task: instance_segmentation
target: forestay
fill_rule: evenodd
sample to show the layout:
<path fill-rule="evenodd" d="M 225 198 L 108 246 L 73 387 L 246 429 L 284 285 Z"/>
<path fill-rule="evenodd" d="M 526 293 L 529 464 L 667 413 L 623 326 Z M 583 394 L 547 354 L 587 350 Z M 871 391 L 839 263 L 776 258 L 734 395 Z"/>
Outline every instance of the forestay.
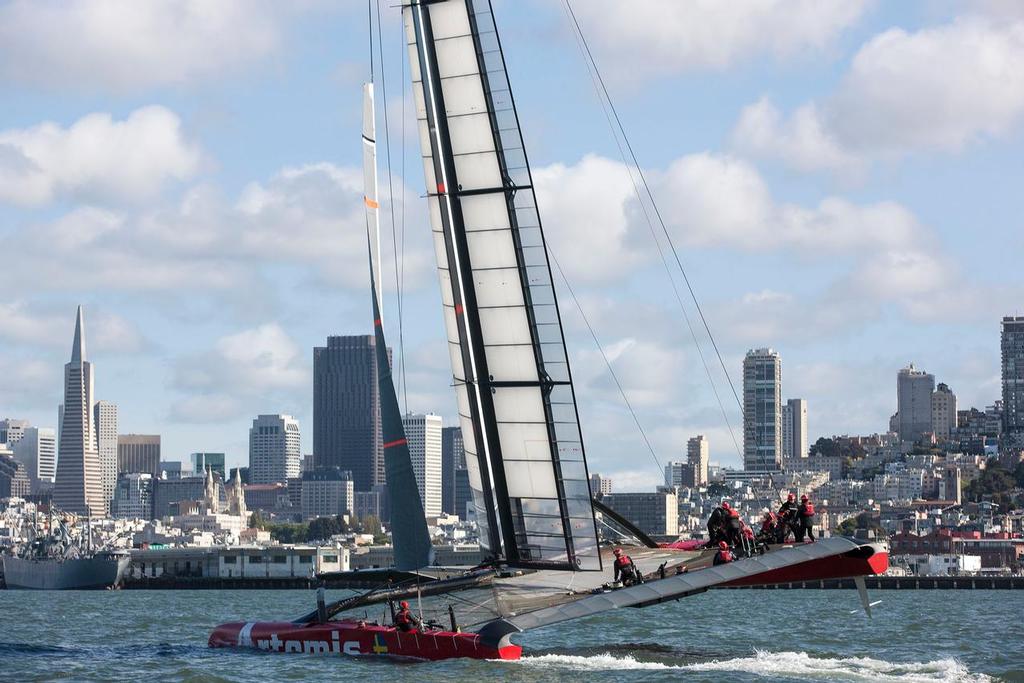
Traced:
<path fill-rule="evenodd" d="M 512 566 L 599 570 L 601 565 L 583 445 L 558 308 L 529 169 L 489 0 L 405 0 L 403 8 L 430 213 L 440 279 L 447 335 L 474 506 L 483 544 L 498 559 Z"/>

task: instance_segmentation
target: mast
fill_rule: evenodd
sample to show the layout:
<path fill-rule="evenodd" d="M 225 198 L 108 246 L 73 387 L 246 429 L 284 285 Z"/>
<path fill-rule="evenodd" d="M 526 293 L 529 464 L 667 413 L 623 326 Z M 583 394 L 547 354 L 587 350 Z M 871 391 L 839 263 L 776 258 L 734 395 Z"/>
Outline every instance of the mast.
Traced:
<path fill-rule="evenodd" d="M 403 9 L 448 340 L 470 480 L 482 544 L 499 560 L 511 566 L 600 571 L 601 564 L 584 451 L 558 307 L 527 159 L 489 0 L 404 0 Z"/>
<path fill-rule="evenodd" d="M 409 452 L 393 380 L 382 321 L 381 270 L 375 135 L 375 112 L 373 83 L 365 83 L 363 90 L 363 123 L 362 138 L 364 169 L 364 198 L 375 343 L 375 354 L 381 410 L 382 437 L 384 452 L 385 477 L 389 500 L 395 568 L 401 570 L 414 570 L 430 566 L 433 562 L 433 550 L 426 524 L 424 510 Z"/>

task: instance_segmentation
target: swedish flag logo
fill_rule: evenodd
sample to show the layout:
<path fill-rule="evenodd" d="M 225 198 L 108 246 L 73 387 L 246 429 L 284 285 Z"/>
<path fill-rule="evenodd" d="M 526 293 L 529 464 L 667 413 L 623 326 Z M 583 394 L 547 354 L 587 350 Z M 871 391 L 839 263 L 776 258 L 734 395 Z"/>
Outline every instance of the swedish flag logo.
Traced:
<path fill-rule="evenodd" d="M 385 654 L 388 652 L 388 648 L 380 634 L 375 634 L 374 640 L 373 651 L 376 654 Z"/>

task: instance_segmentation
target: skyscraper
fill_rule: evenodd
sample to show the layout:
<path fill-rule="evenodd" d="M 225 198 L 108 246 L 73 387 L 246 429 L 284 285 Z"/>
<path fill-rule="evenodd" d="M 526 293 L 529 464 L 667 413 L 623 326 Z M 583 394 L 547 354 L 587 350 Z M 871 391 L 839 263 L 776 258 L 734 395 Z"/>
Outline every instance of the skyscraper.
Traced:
<path fill-rule="evenodd" d="M 449 514 L 454 514 L 461 517 L 465 515 L 465 510 L 459 511 L 455 502 L 455 471 L 466 468 L 461 428 L 456 426 L 442 428 L 442 511 Z"/>
<path fill-rule="evenodd" d="M 687 453 L 688 463 L 691 467 L 693 471 L 693 478 L 694 486 L 705 486 L 709 481 L 709 475 L 708 471 L 710 454 L 708 438 L 704 435 L 698 435 L 689 439 L 687 443 Z"/>
<path fill-rule="evenodd" d="M 14 457 L 22 463 L 31 482 L 31 493 L 36 494 L 52 490 L 54 481 L 57 456 L 56 435 L 53 428 L 27 427 L 23 435 L 13 446 Z"/>
<path fill-rule="evenodd" d="M 789 399 L 782 407 L 782 449 L 784 465 L 798 459 L 808 457 L 809 451 L 809 446 L 807 422 L 807 401 L 803 399 Z"/>
<path fill-rule="evenodd" d="M 689 462 L 669 461 L 664 468 L 664 486 L 668 488 L 688 488 L 694 486 L 694 468 Z"/>
<path fill-rule="evenodd" d="M 771 472 L 780 470 L 782 453 L 781 426 L 781 362 L 779 354 L 769 347 L 748 351 L 743 363 L 744 421 L 744 469 L 749 472 Z"/>
<path fill-rule="evenodd" d="M 931 430 L 938 439 L 945 440 L 950 438 L 951 432 L 957 428 L 957 397 L 945 383 L 939 383 L 931 398 L 932 422 Z"/>
<path fill-rule="evenodd" d="M 597 472 L 590 473 L 589 483 L 590 491 L 592 498 L 600 495 L 604 495 L 612 493 L 612 479 L 608 478 Z"/>
<path fill-rule="evenodd" d="M 249 462 L 251 483 L 256 484 L 284 483 L 290 478 L 299 477 L 301 450 L 299 423 L 293 416 L 283 415 L 260 415 L 254 420 L 249 432 Z"/>
<path fill-rule="evenodd" d="M 205 472 L 208 467 L 219 474 L 222 481 L 227 481 L 225 461 L 225 453 L 202 452 L 190 453 L 190 460 L 192 472 L 198 474 Z"/>
<path fill-rule="evenodd" d="M 26 430 L 30 427 L 30 423 L 26 420 L 6 418 L 0 421 L 0 445 L 5 444 L 12 448 L 23 436 Z"/>
<path fill-rule="evenodd" d="M 932 432 L 932 396 L 935 386 L 934 376 L 923 371 L 917 370 L 912 363 L 899 371 L 897 381 L 898 406 L 897 411 L 898 434 L 901 441 L 912 442 L 919 441 L 925 433 Z"/>
<path fill-rule="evenodd" d="M 361 492 L 371 491 L 374 485 L 385 484 L 378 379 L 375 357 L 375 339 L 373 335 L 329 336 L 325 347 L 315 347 L 313 356 L 314 366 L 314 453 L 317 467 L 335 467 L 352 473 L 355 490 Z"/>
<path fill-rule="evenodd" d="M 108 500 L 104 498 L 101 466 L 97 450 L 93 408 L 94 400 L 94 380 L 92 364 L 86 361 L 83 313 L 80 305 L 77 314 L 75 332 L 70 362 L 65 365 L 64 398 L 60 431 L 58 458 L 53 496 L 54 506 L 67 512 L 105 516 L 108 511 Z"/>
<path fill-rule="evenodd" d="M 1004 441 L 1010 448 L 1024 448 L 1024 317 L 1004 317 L 1002 321 L 1001 338 L 1001 368 Z"/>
<path fill-rule="evenodd" d="M 402 417 L 410 456 L 424 512 L 427 517 L 434 517 L 441 514 L 441 493 L 442 417 L 435 415 L 410 413 Z"/>
<path fill-rule="evenodd" d="M 154 478 L 159 478 L 161 470 L 161 435 L 126 434 L 117 436 L 117 468 L 118 474 L 129 473 L 148 473 Z"/>
<path fill-rule="evenodd" d="M 116 404 L 100 400 L 94 406 L 94 421 L 97 432 L 97 447 L 102 475 L 103 489 L 104 496 L 108 501 L 112 500 L 117 482 L 118 466 L 118 410 Z"/>

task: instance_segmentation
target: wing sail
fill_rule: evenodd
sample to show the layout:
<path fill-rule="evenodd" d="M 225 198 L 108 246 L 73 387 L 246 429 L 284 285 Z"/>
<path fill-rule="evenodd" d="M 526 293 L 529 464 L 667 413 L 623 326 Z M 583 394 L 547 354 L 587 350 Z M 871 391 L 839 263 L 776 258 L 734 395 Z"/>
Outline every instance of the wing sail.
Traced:
<path fill-rule="evenodd" d="M 433 551 L 408 447 L 394 385 L 384 332 L 382 314 L 381 271 L 375 137 L 375 117 L 373 83 L 366 83 L 364 87 L 364 103 L 363 122 L 364 198 L 375 336 L 375 350 L 381 410 L 382 436 L 384 452 L 385 480 L 388 488 L 395 567 L 399 570 L 413 570 L 430 566 L 433 562 Z"/>
<path fill-rule="evenodd" d="M 561 323 L 530 172 L 489 0 L 405 0 L 403 9 L 428 196 L 450 354 L 474 506 L 484 547 L 509 566 L 600 571 L 597 531 L 589 493 L 587 468 Z"/>

